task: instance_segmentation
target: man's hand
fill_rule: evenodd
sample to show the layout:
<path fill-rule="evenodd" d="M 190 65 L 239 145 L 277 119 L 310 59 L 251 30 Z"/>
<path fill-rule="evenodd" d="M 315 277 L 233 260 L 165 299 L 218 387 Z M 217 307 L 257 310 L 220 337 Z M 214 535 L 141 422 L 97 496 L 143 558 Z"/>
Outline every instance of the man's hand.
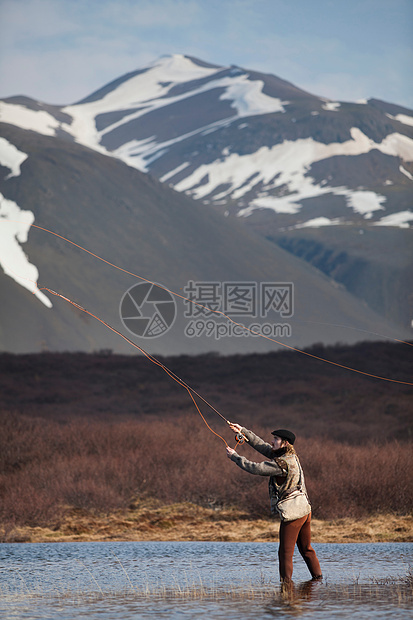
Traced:
<path fill-rule="evenodd" d="M 235 452 L 235 450 L 228 446 L 226 447 L 227 457 L 230 458 L 231 458 L 232 454 L 236 453 Z"/>
<path fill-rule="evenodd" d="M 242 428 L 242 426 L 238 424 L 228 422 L 229 425 L 231 429 L 235 433 L 240 433 Z"/>

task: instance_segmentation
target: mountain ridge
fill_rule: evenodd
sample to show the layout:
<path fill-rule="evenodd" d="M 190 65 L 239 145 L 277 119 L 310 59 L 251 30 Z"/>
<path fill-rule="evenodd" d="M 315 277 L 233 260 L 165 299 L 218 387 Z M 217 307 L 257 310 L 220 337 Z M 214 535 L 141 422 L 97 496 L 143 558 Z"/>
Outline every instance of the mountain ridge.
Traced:
<path fill-rule="evenodd" d="M 172 190 L 152 177 L 127 166 L 117 159 L 62 139 L 4 125 L 1 134 L 27 156 L 13 176 L 5 175 L 1 181 L 2 200 L 0 207 L 4 209 L 11 203 L 33 217 L 36 223 L 60 234 L 110 261 L 177 292 L 181 292 L 189 281 L 218 282 L 293 282 L 295 289 L 295 312 L 288 321 L 292 327 L 292 335 L 275 339 L 289 346 L 308 346 L 315 342 L 357 342 L 361 337 L 375 339 L 373 332 L 396 337 L 406 334 L 392 322 L 382 318 L 310 266 L 242 226 L 240 222 L 233 221 Z M 53 308 L 48 308 L 11 278 L 2 274 L 0 280 L 3 302 L 0 311 L 0 349 L 12 352 L 24 352 L 44 350 L 93 351 L 104 348 L 130 353 L 134 350 L 117 336 L 63 300 L 51 298 Z M 56 238 L 31 227 L 26 244 L 22 242 L 25 254 L 37 270 L 40 287 L 44 285 L 83 306 L 124 333 L 119 311 L 122 295 L 138 280 L 113 269 Z M 185 304 L 178 304 L 176 322 L 170 332 L 157 339 L 144 341 L 144 348 L 153 353 L 172 354 L 209 352 L 233 353 L 270 350 L 279 346 L 262 338 L 228 336 L 220 339 L 206 337 L 190 338 L 184 333 L 190 319 L 185 317 Z M 274 314 L 270 319 L 258 318 L 258 324 L 281 319 Z M 1 231 L 5 234 L 7 223 L 3 222 Z M 351 330 L 336 325 L 352 325 Z"/>
<path fill-rule="evenodd" d="M 413 112 L 403 107 L 373 99 L 362 102 L 335 102 L 311 94 L 276 76 L 234 66 L 226 67 L 211 64 L 188 56 L 176 54 L 155 60 L 148 66 L 126 74 L 97 90 L 77 103 L 59 108 L 12 98 L 0 104 L 0 120 L 19 124 L 26 129 L 38 124 L 37 131 L 77 141 L 86 146 L 122 159 L 129 165 L 152 174 L 175 189 L 224 211 L 246 218 L 257 210 L 268 209 L 280 216 L 280 226 L 319 226 L 312 215 L 311 200 L 319 200 L 329 225 L 356 224 L 409 226 L 413 218 L 411 207 L 411 183 L 413 179 Z M 329 217 L 330 202 L 338 205 L 336 217 Z M 383 155 L 379 168 L 375 163 L 376 152 Z M 366 181 L 362 185 L 352 168 L 357 170 Z M 402 206 L 410 201 L 409 209 Z"/>

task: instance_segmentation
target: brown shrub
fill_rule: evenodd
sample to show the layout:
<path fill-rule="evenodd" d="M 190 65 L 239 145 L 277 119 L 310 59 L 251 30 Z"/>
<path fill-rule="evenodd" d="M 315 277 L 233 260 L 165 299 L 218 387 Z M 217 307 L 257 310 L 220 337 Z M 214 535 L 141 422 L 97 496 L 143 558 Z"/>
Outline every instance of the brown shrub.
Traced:
<path fill-rule="evenodd" d="M 122 419 L 117 423 L 109 421 L 74 419 L 65 424 L 54 421 L 3 412 L 0 416 L 0 520 L 2 524 L 52 525 L 57 523 L 64 507 L 69 506 L 105 513 L 128 506 L 133 499 L 139 497 L 155 497 L 167 503 L 186 501 L 214 507 L 233 505 L 253 515 L 268 515 L 268 479 L 243 472 L 227 459 L 223 443 L 208 430 L 196 414 L 162 421 Z M 411 476 L 413 455 L 410 444 L 393 441 L 385 445 L 369 444 L 355 446 L 314 438 L 298 440 L 297 449 L 303 465 L 315 516 L 321 518 L 355 517 L 375 513 L 409 513 L 413 504 L 413 494 Z M 238 449 L 252 460 L 261 460 L 259 455 L 246 445 Z M 225 428 L 225 438 L 234 446 L 233 434 Z M 258 428 L 257 432 L 266 438 L 268 431 Z"/>
<path fill-rule="evenodd" d="M 376 513 L 388 513 L 409 514 L 413 505 L 413 486 L 410 473 L 413 469 L 413 454 L 411 445 L 394 441 L 381 445 L 372 443 L 361 446 L 353 446 L 329 441 L 319 442 L 315 440 L 303 441 L 302 461 L 306 474 L 306 480 L 315 515 L 321 518 L 358 517 Z"/>

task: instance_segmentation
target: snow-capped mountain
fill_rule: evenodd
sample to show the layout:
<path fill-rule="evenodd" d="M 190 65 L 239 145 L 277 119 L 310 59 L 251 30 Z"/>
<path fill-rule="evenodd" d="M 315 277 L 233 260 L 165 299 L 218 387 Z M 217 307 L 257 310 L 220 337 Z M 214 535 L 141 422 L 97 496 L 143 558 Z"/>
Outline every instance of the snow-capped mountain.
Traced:
<path fill-rule="evenodd" d="M 356 103 L 334 102 L 312 95 L 279 78 L 236 67 L 217 67 L 189 57 L 176 55 L 161 58 L 149 66 L 122 77 L 75 104 L 58 108 L 20 95 L 0 102 L 0 264 L 1 268 L 0 349 L 18 352 L 42 349 L 92 350 L 105 347 L 120 351 L 130 350 L 118 338 L 95 326 L 37 287 L 39 282 L 61 291 L 119 327 L 119 303 L 128 281 L 93 267 L 32 228 L 33 222 L 56 231 L 122 266 L 137 265 L 136 272 L 177 292 L 193 279 L 205 282 L 293 282 L 297 302 L 291 322 L 294 338 L 285 340 L 290 345 L 303 347 L 316 343 L 348 343 L 383 335 L 406 339 L 411 336 L 413 301 L 412 185 L 413 181 L 413 112 L 399 106 L 375 100 Z M 261 339 L 183 339 L 182 310 L 180 331 L 168 334 L 152 351 L 165 353 L 232 352 L 263 351 L 269 345 Z"/>
<path fill-rule="evenodd" d="M 237 67 L 220 67 L 181 54 L 160 58 L 147 67 L 121 77 L 74 105 L 58 108 L 22 98 L 11 98 L 0 104 L 0 120 L 48 135 L 66 137 L 103 153 L 109 153 L 141 171 L 149 172 L 178 191 L 218 207 L 228 214 L 257 218 L 257 213 L 267 209 L 277 216 L 272 226 L 278 229 L 350 223 L 409 227 L 413 221 L 412 199 L 413 167 L 413 112 L 393 104 L 372 100 L 354 103 L 329 101 L 308 93 L 277 77 Z"/>
<path fill-rule="evenodd" d="M 250 292 L 270 283 L 292 283 L 291 302 L 294 306 L 292 315 L 285 319 L 277 312 L 261 313 L 248 308 L 237 320 L 246 325 L 290 325 L 290 333 L 277 333 L 277 340 L 289 346 L 309 346 L 314 343 L 352 343 L 381 334 L 399 338 L 408 336 L 408 330 L 376 312 L 312 266 L 250 231 L 238 221 L 227 218 L 114 158 L 103 155 L 76 143 L 0 123 L 3 140 L 3 152 L 8 158 L 0 169 L 0 350 L 19 353 L 43 350 L 62 351 L 90 351 L 108 349 L 124 353 L 134 353 L 132 347 L 99 323 L 42 287 L 56 291 L 85 307 L 152 353 L 173 354 L 210 352 L 235 353 L 270 350 L 278 346 L 267 339 L 229 332 L 219 336 L 199 330 L 199 324 L 211 327 L 214 321 L 200 313 L 194 315 L 179 295 L 188 296 L 187 288 L 201 286 L 201 300 L 212 300 L 205 294 L 228 283 L 255 299 Z M 71 245 L 33 226 L 39 226 L 52 230 L 109 261 L 176 292 L 176 319 L 170 330 L 158 338 L 144 340 L 126 331 L 120 317 L 120 308 L 127 290 L 142 280 L 120 271 Z M 214 304 L 221 301 L 222 292 L 218 292 Z M 221 328 L 230 325 L 221 320 Z"/>

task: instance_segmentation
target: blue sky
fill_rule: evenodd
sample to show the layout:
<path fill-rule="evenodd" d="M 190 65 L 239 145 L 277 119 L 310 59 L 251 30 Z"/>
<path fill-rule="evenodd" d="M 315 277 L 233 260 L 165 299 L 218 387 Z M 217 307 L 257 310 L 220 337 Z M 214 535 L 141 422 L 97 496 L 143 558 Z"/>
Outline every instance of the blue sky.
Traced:
<path fill-rule="evenodd" d="M 50 103 L 61 104 L 73 103 L 121 75 L 139 68 L 163 54 L 178 53 L 188 54 L 219 65 L 237 65 L 277 75 L 312 93 L 332 99 L 352 101 L 374 97 L 413 108 L 413 0 L 0 0 L 0 97 L 22 94 Z"/>

